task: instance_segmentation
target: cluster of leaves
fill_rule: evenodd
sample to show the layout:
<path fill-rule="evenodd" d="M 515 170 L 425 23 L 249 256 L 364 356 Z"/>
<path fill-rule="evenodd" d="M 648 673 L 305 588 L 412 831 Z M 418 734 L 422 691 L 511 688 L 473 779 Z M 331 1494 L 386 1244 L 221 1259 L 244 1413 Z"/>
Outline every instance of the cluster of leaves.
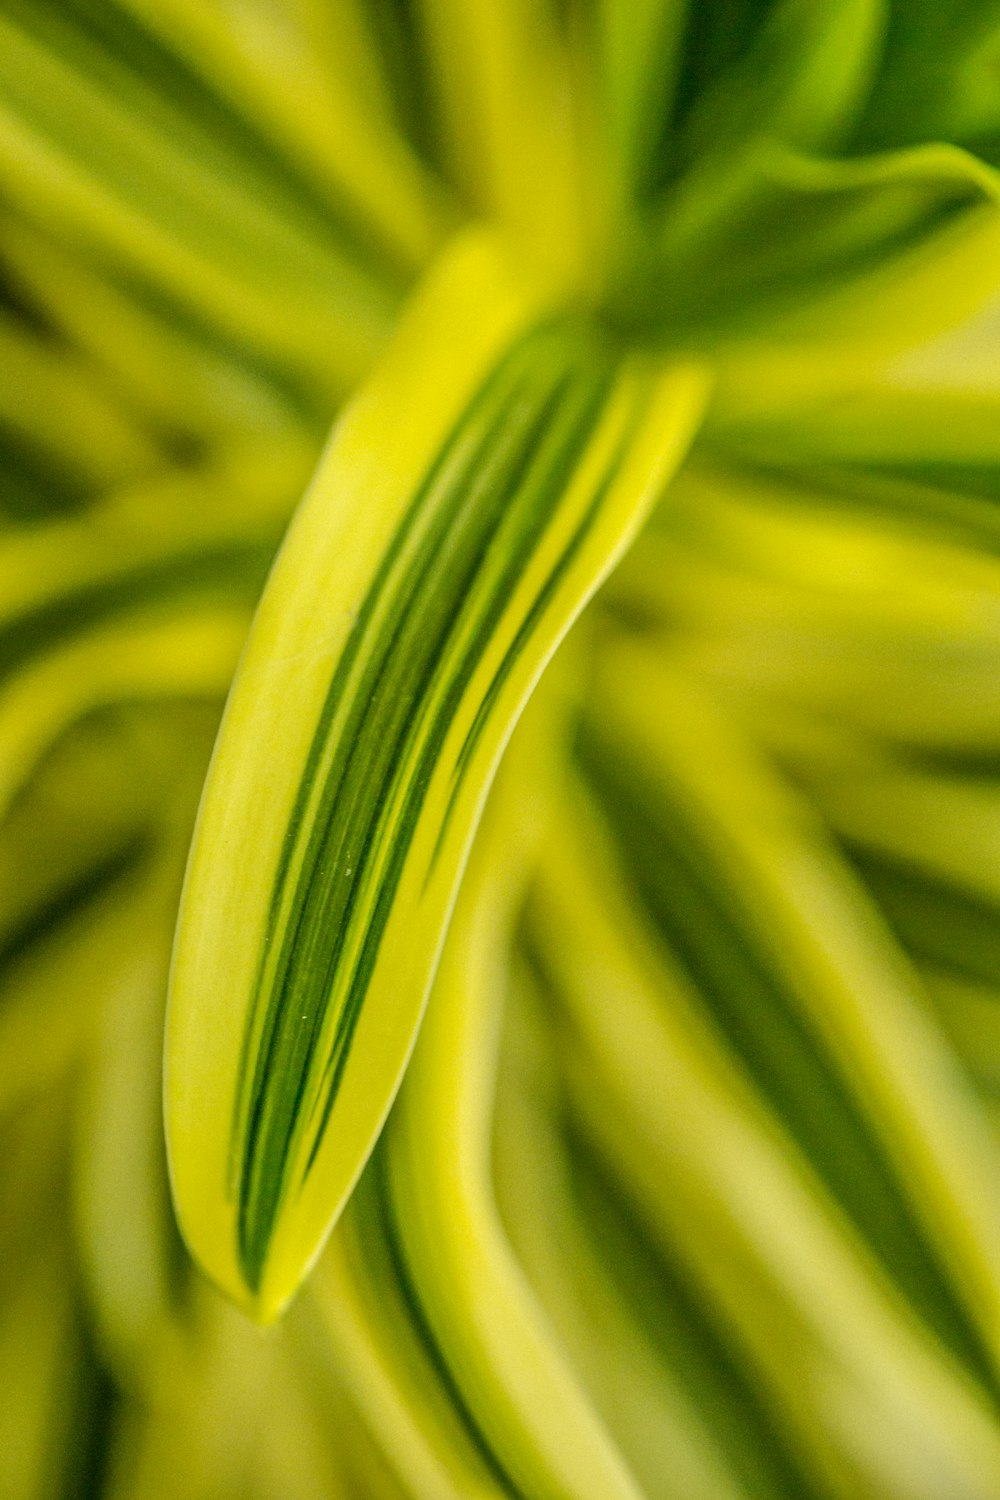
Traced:
<path fill-rule="evenodd" d="M 1000 391 L 992 300 L 1000 290 L 1000 4 L 979 0 L 6 0 L 0 11 L 0 1367 L 0 1491 L 7 1500 L 511 1500 L 999 1500 L 1000 1484 Z M 160 1087 L 167 978 L 179 904 L 167 1022 L 165 1150 Z"/>

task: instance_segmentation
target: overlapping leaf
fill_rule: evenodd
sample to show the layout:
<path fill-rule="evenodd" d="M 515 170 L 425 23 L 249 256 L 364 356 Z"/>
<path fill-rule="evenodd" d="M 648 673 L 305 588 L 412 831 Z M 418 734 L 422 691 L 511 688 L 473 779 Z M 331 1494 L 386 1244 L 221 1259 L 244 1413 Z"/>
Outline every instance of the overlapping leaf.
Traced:
<path fill-rule="evenodd" d="M 954 342 L 914 348 L 980 311 L 998 287 L 996 6 L 856 0 L 572 5 L 292 0 L 10 0 L 0 27 L 0 355 L 0 1130 L 3 1146 L 0 1489 L 19 1500 L 45 1493 L 411 1500 L 681 1494 L 694 1500 L 997 1500 L 996 1266 L 998 614 L 994 333 L 988 314 Z M 164 971 L 179 865 L 222 696 L 271 556 L 339 402 L 377 360 L 408 289 L 464 215 L 494 223 L 445 256 L 338 428 L 264 595 L 206 792 L 177 953 L 168 1086 L 176 1185 L 189 1242 L 219 1284 L 261 1318 L 286 1303 L 362 1173 L 308 1293 L 266 1339 L 193 1274 L 169 1222 L 154 1090 Z M 481 803 L 525 696 L 682 454 L 706 386 L 679 349 L 718 369 L 700 447 L 574 644 L 564 732 L 523 741 L 444 936 Z M 396 1108 L 371 1157 L 430 989 L 432 1007 Z"/>

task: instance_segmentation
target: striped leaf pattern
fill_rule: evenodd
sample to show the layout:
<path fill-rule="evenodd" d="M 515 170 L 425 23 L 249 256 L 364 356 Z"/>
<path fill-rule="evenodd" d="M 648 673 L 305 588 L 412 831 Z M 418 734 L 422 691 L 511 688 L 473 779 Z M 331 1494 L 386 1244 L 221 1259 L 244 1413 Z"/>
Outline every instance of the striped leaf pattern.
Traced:
<path fill-rule="evenodd" d="M 695 367 L 659 371 L 625 358 L 581 319 L 553 314 L 511 283 L 494 248 L 476 236 L 439 272 L 370 386 L 345 416 L 268 586 L 229 707 L 196 837 L 175 960 L 168 1049 L 172 1170 L 187 1235 L 223 1286 L 268 1317 L 290 1294 L 318 1249 L 370 1149 L 412 1043 L 471 832 L 497 756 L 526 695 L 565 629 L 635 531 L 684 448 L 703 398 L 704 380 Z M 214 1048 L 205 1049 L 205 1007 L 227 1019 Z"/>
<path fill-rule="evenodd" d="M 995 303 L 1000 282 L 1000 5 L 991 0 L 69 0 L 8 0 L 0 9 L 0 1388 L 0 1497 L 9 1500 L 1000 1500 L 1000 879 L 1000 465 Z"/>

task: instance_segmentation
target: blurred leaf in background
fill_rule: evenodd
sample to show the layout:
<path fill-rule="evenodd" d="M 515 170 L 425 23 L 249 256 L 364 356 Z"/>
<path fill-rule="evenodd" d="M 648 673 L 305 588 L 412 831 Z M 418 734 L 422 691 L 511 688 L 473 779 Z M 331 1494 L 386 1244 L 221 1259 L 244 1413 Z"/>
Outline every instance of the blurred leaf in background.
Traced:
<path fill-rule="evenodd" d="M 0 8 L 0 1332 L 0 1496 L 23 1500 L 1000 1500 L 1000 6 L 988 0 L 188 0 L 4 0 Z"/>

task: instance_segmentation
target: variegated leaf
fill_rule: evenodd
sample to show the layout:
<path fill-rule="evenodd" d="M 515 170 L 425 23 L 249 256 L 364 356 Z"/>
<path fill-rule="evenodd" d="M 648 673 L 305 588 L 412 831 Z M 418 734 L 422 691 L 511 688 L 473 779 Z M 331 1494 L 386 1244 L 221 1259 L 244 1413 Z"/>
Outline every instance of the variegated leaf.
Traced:
<path fill-rule="evenodd" d="M 383 365 L 344 416 L 272 575 L 228 706 L 196 833 L 175 955 L 167 1050 L 167 1115 L 175 1193 L 188 1242 L 217 1282 L 260 1317 L 272 1317 L 294 1291 L 322 1244 L 378 1134 L 412 1046 L 478 811 L 511 726 L 561 636 L 634 533 L 686 447 L 704 400 L 705 375 L 691 364 L 660 368 L 625 355 L 581 313 L 553 311 L 544 294 L 515 280 L 491 239 L 475 231 L 456 247 L 419 297 Z"/>

